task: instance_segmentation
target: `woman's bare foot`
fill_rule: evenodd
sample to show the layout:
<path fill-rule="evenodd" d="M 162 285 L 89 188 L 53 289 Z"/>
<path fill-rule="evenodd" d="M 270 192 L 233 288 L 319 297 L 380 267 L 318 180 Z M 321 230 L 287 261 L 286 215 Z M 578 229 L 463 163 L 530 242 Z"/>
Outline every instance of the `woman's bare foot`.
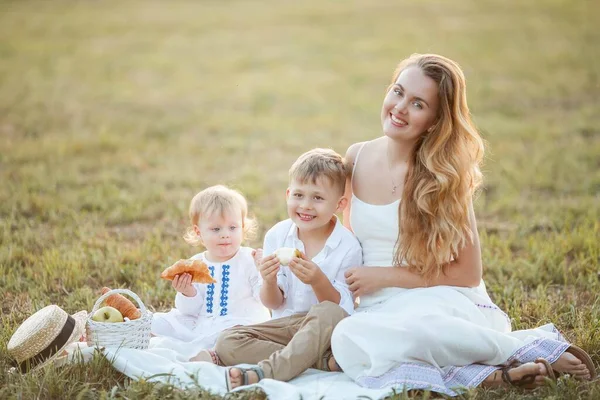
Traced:
<path fill-rule="evenodd" d="M 542 363 L 529 362 L 509 369 L 507 373 L 511 381 L 518 385 L 519 381 L 528 375 L 535 375 L 535 379 L 531 384 L 532 387 L 538 387 L 543 385 L 548 374 L 546 366 Z M 481 383 L 484 388 L 492 388 L 509 386 L 509 383 L 504 380 L 502 376 L 502 370 L 498 370 L 491 374 Z"/>
<path fill-rule="evenodd" d="M 551 364 L 553 369 L 557 372 L 563 374 L 568 374 L 572 376 L 576 379 L 585 380 L 591 379 L 591 375 L 589 370 L 585 364 L 577 357 L 573 354 L 567 351 L 565 351 L 555 362 Z"/>
<path fill-rule="evenodd" d="M 259 378 L 256 372 L 251 370 L 243 371 L 236 367 L 231 367 L 229 370 L 230 384 L 230 388 L 233 389 L 243 385 L 244 383 L 244 372 L 247 377 L 247 385 L 254 384 L 259 382 Z"/>

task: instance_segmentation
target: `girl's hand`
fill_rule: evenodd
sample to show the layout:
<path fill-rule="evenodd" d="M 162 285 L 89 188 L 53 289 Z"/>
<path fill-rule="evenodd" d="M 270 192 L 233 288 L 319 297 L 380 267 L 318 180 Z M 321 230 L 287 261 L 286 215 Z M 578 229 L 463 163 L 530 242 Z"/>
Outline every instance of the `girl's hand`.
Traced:
<path fill-rule="evenodd" d="M 318 282 L 321 278 L 325 276 L 321 269 L 313 262 L 307 258 L 303 253 L 301 257 L 293 257 L 288 266 L 292 272 L 299 280 L 308 285 L 312 285 Z"/>
<path fill-rule="evenodd" d="M 352 293 L 354 298 L 364 295 L 372 293 L 384 287 L 385 287 L 384 268 L 376 267 L 355 267 L 346 271 L 345 275 L 347 284 L 349 285 L 349 288 Z"/>
<path fill-rule="evenodd" d="M 261 261 L 263 257 L 263 250 L 260 248 L 256 249 L 251 251 L 253 252 L 251 254 L 255 264 L 255 266 L 257 269 L 257 271 L 260 267 Z"/>
<path fill-rule="evenodd" d="M 192 275 L 187 273 L 176 275 L 172 282 L 172 286 L 176 291 L 181 293 L 187 297 L 192 297 L 196 296 L 197 292 L 192 283 Z"/>
<path fill-rule="evenodd" d="M 276 255 L 273 254 L 261 259 L 258 269 L 264 281 L 264 282 L 272 284 L 277 282 L 277 274 L 280 268 L 280 264 L 279 260 Z"/>

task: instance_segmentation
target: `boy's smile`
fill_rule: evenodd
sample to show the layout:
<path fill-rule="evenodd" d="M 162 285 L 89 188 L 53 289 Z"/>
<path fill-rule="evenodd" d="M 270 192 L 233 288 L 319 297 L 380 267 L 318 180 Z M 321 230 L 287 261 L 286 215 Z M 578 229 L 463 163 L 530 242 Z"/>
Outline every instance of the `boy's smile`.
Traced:
<path fill-rule="evenodd" d="M 297 180 L 292 181 L 286 193 L 288 215 L 297 226 L 300 231 L 310 231 L 317 230 L 321 228 L 327 228 L 330 221 L 334 214 L 345 206 L 346 201 L 339 189 L 333 185 L 325 178 L 321 178 L 314 182 L 301 182 Z"/>

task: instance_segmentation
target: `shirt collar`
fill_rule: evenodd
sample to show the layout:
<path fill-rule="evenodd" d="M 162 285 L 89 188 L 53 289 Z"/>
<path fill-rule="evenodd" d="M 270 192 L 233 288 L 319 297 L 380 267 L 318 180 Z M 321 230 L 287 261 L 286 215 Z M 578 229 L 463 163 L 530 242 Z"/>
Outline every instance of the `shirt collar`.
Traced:
<path fill-rule="evenodd" d="M 333 219 L 335 219 L 335 225 L 333 230 L 330 234 L 325 243 L 324 248 L 327 248 L 329 250 L 333 249 L 337 247 L 341 241 L 342 237 L 342 231 L 344 228 L 338 217 L 335 215 L 333 215 Z M 298 229 L 296 224 L 292 222 L 291 226 L 286 235 L 286 239 L 291 238 L 295 242 L 300 240 L 298 237 Z"/>

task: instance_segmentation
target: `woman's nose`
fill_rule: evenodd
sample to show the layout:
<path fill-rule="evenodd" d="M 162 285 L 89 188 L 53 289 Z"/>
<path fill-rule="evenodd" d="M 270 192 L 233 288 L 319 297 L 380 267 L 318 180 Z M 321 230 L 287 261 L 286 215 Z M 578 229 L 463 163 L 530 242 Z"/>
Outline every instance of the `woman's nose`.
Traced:
<path fill-rule="evenodd" d="M 403 100 L 401 100 L 397 102 L 393 109 L 396 112 L 403 114 L 405 114 L 407 109 L 406 104 L 407 103 Z"/>

